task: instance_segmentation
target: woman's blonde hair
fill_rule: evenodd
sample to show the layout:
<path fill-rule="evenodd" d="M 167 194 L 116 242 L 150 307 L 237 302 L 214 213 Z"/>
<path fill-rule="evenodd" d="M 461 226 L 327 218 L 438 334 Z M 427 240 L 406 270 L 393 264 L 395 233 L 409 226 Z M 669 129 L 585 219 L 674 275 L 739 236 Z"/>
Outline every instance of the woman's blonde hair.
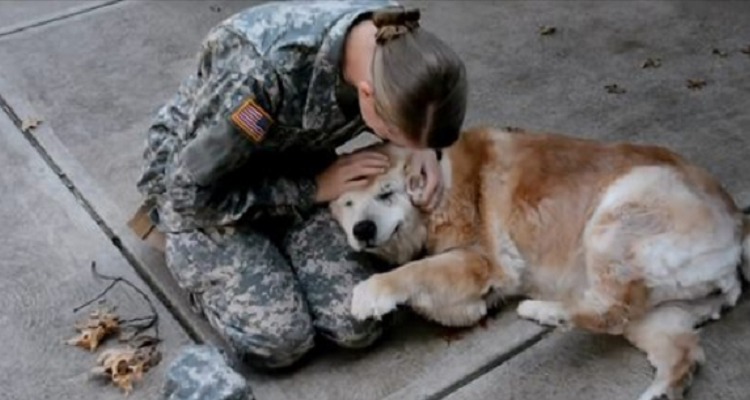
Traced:
<path fill-rule="evenodd" d="M 467 86 L 466 71 L 463 61 L 450 47 L 435 35 L 420 28 L 419 23 L 421 14 L 418 9 L 405 9 L 401 7 L 389 7 L 372 13 L 372 21 L 377 28 L 376 39 L 377 44 L 372 65 L 372 74 L 376 111 L 385 121 L 396 126 L 413 141 L 432 148 L 448 147 L 457 140 L 464 120 L 467 102 Z"/>

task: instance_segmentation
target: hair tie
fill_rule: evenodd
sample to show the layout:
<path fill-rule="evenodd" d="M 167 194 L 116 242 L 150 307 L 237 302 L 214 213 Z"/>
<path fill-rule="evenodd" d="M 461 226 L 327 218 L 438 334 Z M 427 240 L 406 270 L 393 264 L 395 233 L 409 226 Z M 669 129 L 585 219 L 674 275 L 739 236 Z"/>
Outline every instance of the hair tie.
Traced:
<path fill-rule="evenodd" d="M 421 16 L 419 9 L 406 9 L 403 7 L 389 7 L 378 11 L 373 14 L 373 22 L 377 29 L 376 36 L 376 42 L 382 44 L 395 39 L 420 27 L 419 21 Z"/>

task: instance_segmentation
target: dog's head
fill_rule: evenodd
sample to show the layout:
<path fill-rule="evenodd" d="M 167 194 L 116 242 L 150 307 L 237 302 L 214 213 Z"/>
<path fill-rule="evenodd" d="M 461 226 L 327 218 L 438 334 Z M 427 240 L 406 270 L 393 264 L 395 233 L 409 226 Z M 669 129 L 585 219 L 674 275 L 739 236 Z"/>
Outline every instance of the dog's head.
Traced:
<path fill-rule="evenodd" d="M 356 251 L 364 251 L 374 254 L 391 263 L 402 264 L 414 258 L 422 249 L 426 240 L 426 229 L 424 217 L 419 209 L 412 203 L 411 196 L 422 187 L 424 178 L 420 174 L 412 173 L 408 167 L 411 154 L 410 150 L 387 144 L 378 146 L 379 151 L 385 152 L 391 161 L 389 170 L 372 180 L 366 187 L 345 193 L 330 204 L 333 215 L 345 231 L 349 245 Z"/>

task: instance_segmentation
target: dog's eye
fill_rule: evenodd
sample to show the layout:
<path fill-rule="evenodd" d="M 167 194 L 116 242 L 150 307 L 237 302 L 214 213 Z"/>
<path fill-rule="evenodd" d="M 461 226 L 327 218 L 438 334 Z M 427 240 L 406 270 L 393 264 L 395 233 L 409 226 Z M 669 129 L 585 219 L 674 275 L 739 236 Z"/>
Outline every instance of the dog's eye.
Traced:
<path fill-rule="evenodd" d="M 382 201 L 385 201 L 391 198 L 394 193 L 393 191 L 382 192 L 378 197 L 378 199 Z"/>
<path fill-rule="evenodd" d="M 346 201 L 344 205 L 346 206 L 344 207 L 351 207 L 353 206 L 353 202 L 350 200 L 348 201 Z"/>

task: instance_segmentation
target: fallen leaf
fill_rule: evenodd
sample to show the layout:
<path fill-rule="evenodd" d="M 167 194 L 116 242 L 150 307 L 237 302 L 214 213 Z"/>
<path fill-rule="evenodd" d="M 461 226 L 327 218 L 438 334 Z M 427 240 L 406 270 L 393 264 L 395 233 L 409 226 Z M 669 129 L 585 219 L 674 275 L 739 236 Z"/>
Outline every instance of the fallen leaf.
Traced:
<path fill-rule="evenodd" d="M 66 341 L 66 344 L 81 347 L 88 350 L 93 351 L 98 347 L 105 335 L 104 333 L 105 331 L 100 326 L 95 328 L 88 328 L 82 329 L 80 334 L 78 336 L 71 338 Z"/>
<path fill-rule="evenodd" d="M 716 55 L 722 58 L 724 58 L 728 56 L 728 53 L 717 48 L 715 48 L 712 50 L 712 54 Z"/>
<path fill-rule="evenodd" d="M 622 94 L 626 92 L 626 90 L 620 87 L 616 84 L 608 84 L 610 85 L 605 85 L 604 87 L 608 93 L 615 94 Z"/>
<path fill-rule="evenodd" d="M 29 132 L 30 130 L 34 129 L 40 125 L 43 121 L 43 119 L 39 117 L 27 117 L 27 118 L 23 120 L 21 126 L 21 130 L 24 132 Z"/>
<path fill-rule="evenodd" d="M 687 87 L 692 90 L 700 89 L 704 87 L 706 85 L 706 81 L 702 79 L 687 79 Z"/>
<path fill-rule="evenodd" d="M 97 359 L 98 366 L 95 371 L 108 376 L 115 385 L 120 388 L 128 395 L 132 392 L 133 387 L 133 383 L 136 379 L 131 372 L 131 368 L 135 363 L 135 350 L 127 348 L 123 349 L 113 349 L 105 350 Z"/>
<path fill-rule="evenodd" d="M 136 359 L 142 366 L 144 372 L 156 366 L 161 362 L 162 358 L 161 352 L 157 349 L 156 345 L 152 346 L 137 349 L 136 354 Z"/>
<path fill-rule="evenodd" d="M 750 55 L 750 45 L 746 46 L 746 47 L 741 49 L 740 51 L 744 54 L 746 54 Z"/>
<path fill-rule="evenodd" d="M 126 347 L 109 349 L 102 352 L 96 360 L 96 366 L 90 371 L 95 376 L 107 377 L 114 385 L 123 390 L 127 397 L 132 392 L 135 383 L 142 380 L 145 373 L 157 364 L 161 359 L 161 354 L 155 347 L 138 349 L 128 346 Z"/>
<path fill-rule="evenodd" d="M 540 27 L 539 28 L 539 33 L 542 35 L 551 35 L 555 33 L 556 33 L 556 27 L 552 26 L 542 26 Z"/>
<path fill-rule="evenodd" d="M 120 331 L 119 321 L 119 317 L 107 308 L 103 308 L 96 311 L 92 312 L 86 320 L 76 322 L 74 325 L 75 329 L 80 332 L 78 336 L 66 340 L 66 344 L 81 347 L 90 351 L 96 350 L 101 343 L 108 337 Z"/>
<path fill-rule="evenodd" d="M 661 65 L 661 60 L 658 58 L 648 58 L 643 62 L 642 67 L 643 68 L 659 68 Z"/>

